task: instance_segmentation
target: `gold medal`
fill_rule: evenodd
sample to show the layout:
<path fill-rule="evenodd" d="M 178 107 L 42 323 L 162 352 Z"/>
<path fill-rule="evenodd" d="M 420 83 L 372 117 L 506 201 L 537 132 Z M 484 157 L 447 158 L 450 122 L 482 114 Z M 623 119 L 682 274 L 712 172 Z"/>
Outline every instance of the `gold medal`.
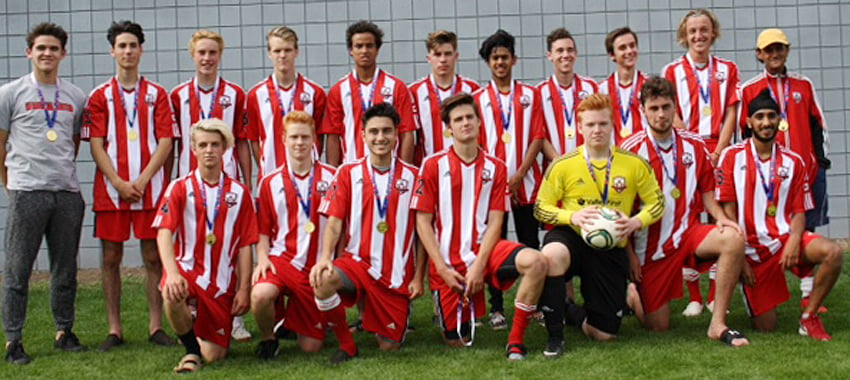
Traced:
<path fill-rule="evenodd" d="M 389 226 L 387 222 L 385 221 L 381 221 L 377 224 L 377 228 L 378 232 L 382 233 L 382 234 L 387 232 L 389 228 Z"/>
<path fill-rule="evenodd" d="M 315 231 L 316 226 L 315 225 L 312 221 L 308 221 L 308 222 L 305 226 L 305 231 L 309 234 L 310 234 Z"/>
<path fill-rule="evenodd" d="M 206 237 L 206 243 L 211 246 L 215 244 L 217 240 L 216 236 L 212 233 L 208 233 Z"/>
<path fill-rule="evenodd" d="M 678 187 L 674 187 L 671 191 L 670 193 L 672 197 L 672 198 L 677 199 L 681 197 L 681 192 Z"/>
<path fill-rule="evenodd" d="M 443 134 L 445 138 L 450 138 L 452 137 L 452 133 L 450 129 L 448 128 L 446 128 Z"/>
<path fill-rule="evenodd" d="M 566 137 L 569 139 L 573 139 L 575 136 L 575 130 L 572 128 L 570 128 L 566 130 Z"/>
<path fill-rule="evenodd" d="M 782 119 L 779 124 L 778 129 L 783 132 L 787 131 L 789 128 L 789 123 L 786 121 L 788 120 Z"/>
<path fill-rule="evenodd" d="M 703 116 L 710 116 L 712 115 L 712 111 L 711 107 L 707 106 L 706 106 L 702 108 L 702 112 Z"/>
<path fill-rule="evenodd" d="M 623 138 L 627 138 L 631 133 L 630 131 L 625 129 L 621 129 L 620 134 L 621 137 Z"/>
<path fill-rule="evenodd" d="M 51 129 L 52 130 L 48 130 L 46 134 L 46 137 L 48 141 L 53 142 L 57 140 L 58 139 L 58 135 L 55 131 Z"/>
<path fill-rule="evenodd" d="M 772 217 L 776 216 L 777 210 L 776 206 L 774 205 L 769 205 L 767 209 L 767 215 Z"/>
<path fill-rule="evenodd" d="M 512 135 L 506 132 L 502 134 L 501 139 L 503 143 L 508 144 L 512 142 Z"/>
<path fill-rule="evenodd" d="M 131 141 L 135 141 L 138 139 L 138 135 L 137 131 L 133 130 L 129 130 L 127 135 L 129 140 Z"/>

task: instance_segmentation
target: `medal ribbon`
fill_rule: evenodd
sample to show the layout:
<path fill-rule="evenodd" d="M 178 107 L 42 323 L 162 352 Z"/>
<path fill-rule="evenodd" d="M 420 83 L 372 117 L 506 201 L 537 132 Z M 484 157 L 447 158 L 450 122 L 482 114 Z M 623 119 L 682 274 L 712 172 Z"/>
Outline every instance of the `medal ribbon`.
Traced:
<path fill-rule="evenodd" d="M 770 203 L 774 203 L 775 189 L 775 183 L 774 179 L 776 159 L 776 145 L 772 147 L 769 170 L 769 185 L 764 176 L 760 166 L 756 166 L 760 181 L 761 186 L 767 197 Z M 755 162 L 759 162 L 759 157 L 752 142 L 750 144 L 752 156 Z"/>
<path fill-rule="evenodd" d="M 55 88 L 55 97 L 53 107 L 53 111 L 52 116 L 48 110 L 48 104 L 45 99 L 43 93 L 40 83 L 36 80 L 34 75 L 32 76 L 34 83 L 35 81 L 37 91 L 39 96 L 42 108 L 45 114 L 45 118 L 49 129 L 53 129 L 56 122 L 58 113 L 60 105 L 60 91 L 59 80 L 57 77 Z"/>
<path fill-rule="evenodd" d="M 392 190 L 392 185 L 395 174 L 395 160 L 393 159 L 389 173 L 387 184 L 386 194 L 383 200 L 381 198 L 378 189 L 375 175 L 376 169 L 369 164 L 371 171 L 371 178 L 379 215 L 382 221 L 386 219 L 389 205 L 390 194 Z"/>
<path fill-rule="evenodd" d="M 613 152 L 610 152 L 608 158 L 606 169 L 605 181 L 603 191 L 600 192 L 600 197 L 601 195 L 603 205 L 607 205 L 608 201 L 611 170 L 613 158 Z M 587 150 L 586 145 L 583 149 L 584 157 L 585 158 L 588 170 L 594 182 L 594 186 L 596 186 L 597 178 Z"/>
<path fill-rule="evenodd" d="M 298 95 L 298 74 L 296 74 L 296 78 L 293 84 L 292 95 L 290 98 L 289 103 L 287 108 L 284 108 L 282 102 L 282 95 L 280 87 L 274 74 L 271 75 L 273 82 L 274 86 L 277 97 L 278 104 L 281 111 L 281 116 L 284 117 L 293 110 L 294 101 Z"/>
<path fill-rule="evenodd" d="M 134 92 L 134 105 L 132 117 L 127 117 L 126 119 L 130 129 L 133 129 L 137 115 L 138 107 L 138 102 L 139 94 L 141 90 L 140 85 L 140 80 L 138 80 Z M 127 114 L 127 105 L 125 97 L 125 91 L 123 88 L 119 88 L 119 92 L 122 102 L 122 106 L 125 111 L 125 117 Z"/>
<path fill-rule="evenodd" d="M 666 163 L 662 155 L 661 149 L 658 145 L 657 141 L 652 137 L 651 133 L 647 133 L 647 136 L 651 141 L 657 156 L 659 157 L 663 170 L 664 176 L 669 180 L 670 180 L 674 187 L 677 187 L 678 167 L 676 136 L 674 131 L 672 137 L 672 147 L 671 147 L 673 166 L 672 170 L 673 174 L 671 177 L 669 174 Z"/>
<path fill-rule="evenodd" d="M 462 299 L 458 301 L 457 314 L 457 319 L 456 331 L 461 342 L 467 347 L 472 347 L 475 337 L 475 332 L 476 328 L 475 323 L 475 314 L 474 303 L 471 297 L 468 301 L 470 313 L 470 318 L 469 322 L 471 326 L 470 339 L 467 343 L 463 341 L 463 337 L 461 332 L 463 311 L 464 311 L 464 303 Z M 464 293 L 466 288 L 464 285 Z"/>
<path fill-rule="evenodd" d="M 216 101 L 218 96 L 218 92 L 221 79 L 217 78 L 211 94 L 209 109 L 209 113 L 205 113 L 204 109 L 200 104 L 201 90 L 197 78 L 195 78 L 195 88 L 199 103 L 201 121 L 213 117 Z"/>
<path fill-rule="evenodd" d="M 704 103 L 710 107 L 711 105 L 710 98 L 711 100 L 711 86 L 712 80 L 715 74 L 714 71 L 714 67 L 712 57 L 709 57 L 708 61 L 707 76 L 707 82 L 704 88 L 701 83 L 700 76 L 696 71 L 694 75 L 700 95 Z"/>
<path fill-rule="evenodd" d="M 438 101 L 437 108 L 441 106 L 444 100 L 440 94 L 440 89 L 437 85 L 435 80 L 431 74 L 428 81 L 429 86 L 435 95 Z M 456 75 L 453 79 L 453 81 L 449 95 L 450 96 L 456 95 L 460 86 L 460 81 Z"/>
<path fill-rule="evenodd" d="M 199 191 L 205 212 L 205 218 L 208 234 L 213 233 L 215 224 L 219 211 L 224 192 L 221 190 L 224 186 L 224 176 L 222 172 L 216 189 L 216 200 L 212 220 L 209 217 L 209 210 L 207 209 L 206 192 L 206 185 L 202 179 L 199 184 Z"/>
<path fill-rule="evenodd" d="M 288 173 L 290 177 L 291 183 L 296 193 L 299 204 L 302 210 L 306 216 L 309 221 L 311 216 L 310 212 L 311 210 L 312 196 L 313 184 L 315 171 L 312 167 L 309 174 L 308 189 L 305 202 L 305 197 L 301 195 L 300 189 L 295 180 L 296 176 L 290 165 L 287 165 L 288 169 Z"/>
<path fill-rule="evenodd" d="M 578 89 L 580 81 L 576 78 L 574 78 L 572 86 L 573 92 L 573 110 L 568 107 L 562 91 L 560 85 L 556 83 L 555 87 L 560 97 L 561 101 L 566 122 L 567 122 L 568 126 L 572 126 L 573 124 L 574 111 L 578 104 Z M 554 76 L 552 80 L 554 81 Z"/>
<path fill-rule="evenodd" d="M 638 72 L 636 69 L 635 71 L 634 77 L 631 83 L 630 90 L 628 98 L 628 102 L 624 108 L 622 104 L 622 99 L 618 96 L 618 100 L 622 122 L 621 128 L 625 128 L 628 123 L 631 116 L 631 112 L 635 99 L 635 89 L 637 88 Z M 619 96 L 619 75 L 615 72 L 614 76 L 615 84 L 615 88 Z"/>
<path fill-rule="evenodd" d="M 491 80 L 491 85 L 493 90 L 496 94 L 497 104 L 499 113 L 501 117 L 503 127 L 505 132 L 508 131 L 511 123 L 513 111 L 513 105 L 515 96 L 514 85 L 515 84 L 512 80 L 511 84 L 511 88 L 509 98 L 509 105 L 507 114 L 505 114 L 504 109 L 502 102 L 502 97 L 500 92 L 494 81 Z"/>
<path fill-rule="evenodd" d="M 780 113 L 783 119 L 787 121 L 787 112 L 789 99 L 790 87 L 790 80 L 786 79 L 784 82 L 783 95 L 783 100 L 781 103 L 774 90 L 770 85 L 769 80 L 767 85 L 770 95 L 776 102 L 780 107 Z M 777 86 L 778 88 L 783 85 L 780 77 L 777 77 Z"/>
<path fill-rule="evenodd" d="M 376 75 L 372 78 L 372 82 L 369 84 L 369 95 L 364 99 L 362 91 L 358 91 L 360 96 L 361 104 L 361 112 L 365 112 L 372 107 L 373 103 L 374 91 L 377 84 L 380 78 L 381 72 L 380 70 L 376 69 Z M 361 82 L 357 75 L 356 69 L 353 73 L 353 75 L 357 83 L 357 86 L 360 86 Z"/>

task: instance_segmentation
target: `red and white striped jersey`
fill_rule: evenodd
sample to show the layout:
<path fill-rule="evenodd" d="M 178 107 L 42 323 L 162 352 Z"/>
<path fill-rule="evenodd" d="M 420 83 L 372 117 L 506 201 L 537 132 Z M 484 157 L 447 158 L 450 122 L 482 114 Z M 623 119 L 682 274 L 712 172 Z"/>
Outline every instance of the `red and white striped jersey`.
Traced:
<path fill-rule="evenodd" d="M 390 103 L 395 107 L 401 119 L 398 129 L 399 133 L 411 132 L 416 130 L 413 104 L 407 87 L 401 80 L 380 69 L 376 69 L 376 73 L 371 83 L 364 84 L 358 80 L 354 72 L 348 74 L 339 80 L 331 89 L 328 95 L 327 111 L 318 134 L 339 135 L 342 153 L 341 157 L 342 163 L 354 161 L 366 155 L 368 151 L 362 139 L 362 116 L 371 106 L 381 103 Z"/>
<path fill-rule="evenodd" d="M 320 212 L 324 215 L 337 218 L 348 224 L 344 240 L 344 252 L 360 262 L 373 278 L 389 288 L 404 294 L 408 292 L 407 287 L 414 273 L 413 241 L 415 222 L 410 206 L 414 186 L 417 176 L 417 168 L 398 159 L 394 159 L 393 168 L 387 172 L 381 173 L 373 169 L 367 157 L 340 166 L 330 189 L 321 203 Z M 382 203 L 389 196 L 385 215 L 380 215 L 376 189 Z M 379 229 L 383 221 L 388 229 L 382 233 Z"/>
<path fill-rule="evenodd" d="M 565 88 L 559 85 L 554 75 L 547 80 L 538 84 L 537 88 L 541 94 L 542 104 L 546 127 L 545 137 L 560 156 L 572 152 L 579 146 L 583 145 L 583 138 L 578 130 L 576 115 L 576 110 L 581 100 L 594 93 L 598 92 L 598 86 L 591 78 L 583 77 L 575 74 L 572 86 Z"/>
<path fill-rule="evenodd" d="M 794 213 L 802 213 L 814 207 L 807 176 L 807 171 L 800 156 L 778 144 L 774 147 L 775 167 L 771 170 L 770 159 L 762 160 L 757 157 L 752 139 L 726 148 L 721 155 L 717 179 L 717 189 L 716 198 L 720 203 L 737 202 L 737 219 L 745 234 L 747 241 L 746 253 L 752 261 L 761 262 L 779 251 L 786 236 L 791 232 L 791 219 Z M 764 187 L 770 186 L 772 176 L 774 185 L 774 198 L 772 202 L 768 197 Z M 775 207 L 775 216 L 767 215 L 771 205 Z"/>
<path fill-rule="evenodd" d="M 479 107 L 481 118 L 481 132 L 479 136 L 479 142 L 488 153 L 506 162 L 508 179 L 516 174 L 526 155 L 529 145 L 535 140 L 545 139 L 545 123 L 542 112 L 541 97 L 536 88 L 516 81 L 512 82 L 512 90 L 510 94 L 501 93 L 492 81 L 489 85 L 480 89 L 473 95 Z M 542 175 L 541 160 L 539 154 L 521 183 L 519 191 L 520 205 L 533 204 Z M 507 119 L 507 126 L 503 118 Z"/>
<path fill-rule="evenodd" d="M 646 121 L 644 113 L 641 109 L 640 94 L 643 84 L 648 78 L 646 74 L 636 69 L 634 78 L 629 86 L 623 86 L 619 84 L 619 76 L 616 71 L 603 81 L 599 83 L 599 93 L 608 95 L 611 99 L 614 111 L 612 117 L 614 127 L 614 131 L 612 135 L 614 145 L 617 145 L 633 134 L 638 132 L 644 130 L 644 125 L 648 125 Z"/>
<path fill-rule="evenodd" d="M 198 170 L 194 170 L 188 175 L 174 181 L 164 194 L 152 226 L 159 229 L 169 229 L 175 236 L 174 247 L 176 259 L 182 270 L 190 274 L 189 281 L 193 281 L 204 290 L 211 293 L 216 297 L 226 294 L 233 294 L 236 286 L 236 274 L 235 270 L 239 249 L 254 244 L 258 241 L 257 222 L 252 198 L 248 188 L 224 174 L 218 184 L 212 186 L 203 181 Z M 215 235 L 215 244 L 208 244 L 207 237 L 211 233 Z M 212 231 L 208 227 L 209 221 L 214 221 Z"/>
<path fill-rule="evenodd" d="M 180 147 L 178 159 L 177 178 L 182 177 L 186 175 L 197 167 L 197 162 L 191 150 L 191 139 L 190 130 L 192 125 L 201 120 L 208 118 L 218 118 L 230 126 L 235 138 L 240 141 L 245 139 L 244 117 L 245 95 L 243 90 L 235 84 L 220 77 L 212 89 L 204 90 L 197 87 L 197 77 L 178 85 L 172 90 L 170 98 L 180 133 Z M 242 181 L 237 150 L 233 147 L 225 152 L 223 158 L 223 170 L 229 176 L 237 180 Z"/>
<path fill-rule="evenodd" d="M 507 182 L 507 168 L 502 161 L 480 149 L 477 159 L 470 163 L 465 163 L 455 152 L 453 146 L 426 158 L 422 166 L 411 208 L 419 212 L 434 214 L 434 228 L 444 263 L 462 274 L 474 263 L 487 227 L 490 211 L 510 211 L 510 197 Z M 439 278 L 432 263 L 430 270 L 433 278 Z"/>
<path fill-rule="evenodd" d="M 149 163 L 158 146 L 158 140 L 165 138 L 170 139 L 179 135 L 167 91 L 159 85 L 141 76 L 137 86 L 133 91 L 125 91 L 114 78 L 96 88 L 90 93 L 85 110 L 84 124 L 81 132 L 81 139 L 88 141 L 92 138 L 103 138 L 104 147 L 112 165 L 119 177 L 126 181 L 136 181 Z M 170 180 L 166 177 L 164 168 L 160 168 L 149 181 L 141 201 L 132 204 L 120 199 L 119 193 L 98 168 L 95 174 L 93 211 L 142 210 L 154 210 Z"/>
<path fill-rule="evenodd" d="M 652 169 L 665 197 L 663 218 L 647 228 L 634 232 L 632 243 L 642 265 L 649 259 L 653 261 L 661 260 L 676 251 L 690 228 L 700 223 L 699 214 L 703 209 L 702 194 L 715 191 L 714 169 L 711 163 L 708 150 L 703 140 L 698 135 L 672 128 L 674 142 L 665 149 L 657 145 L 653 136 L 646 129 L 636 133 L 621 142 L 621 148 L 628 150 L 647 160 Z M 679 198 L 673 196 L 674 188 L 678 190 Z"/>
<path fill-rule="evenodd" d="M 738 87 L 740 83 L 738 68 L 734 62 L 711 55 L 708 64 L 701 68 L 696 67 L 689 55 L 686 54 L 663 68 L 662 75 L 674 85 L 677 94 L 678 114 L 689 130 L 705 139 L 710 148 L 719 137 L 727 107 L 732 106 L 739 102 L 738 93 Z M 700 85 L 704 93 L 702 95 Z"/>
<path fill-rule="evenodd" d="M 334 168 L 317 161 L 309 174 L 302 177 L 295 175 L 293 184 L 293 176 L 286 164 L 264 177 L 260 183 L 258 205 L 258 221 L 259 233 L 270 237 L 271 244 L 269 256 L 281 257 L 299 271 L 308 272 L 316 262 L 321 250 L 321 234 L 328 218 L 320 217 L 318 210 L 321 200 L 330 187 L 335 172 Z M 305 204 L 309 215 L 304 212 Z M 308 232 L 308 225 L 312 226 Z"/>
<path fill-rule="evenodd" d="M 789 126 L 786 131 L 779 131 L 776 138 L 777 142 L 800 155 L 809 171 L 809 178 L 814 182 L 819 166 L 819 160 L 826 161 L 829 153 L 829 141 L 825 118 L 812 82 L 806 77 L 796 73 L 790 73 L 780 76 L 773 76 L 766 71 L 744 83 L 741 87 L 738 127 L 742 130 L 747 127 L 748 104 L 769 85 L 775 100 L 777 101 Z"/>
<path fill-rule="evenodd" d="M 293 110 L 304 111 L 313 117 L 317 130 L 322 125 L 326 103 L 326 96 L 322 87 L 298 73 L 294 85 L 286 89 L 280 87 L 276 82 L 273 74 L 253 87 L 247 95 L 246 114 L 246 139 L 259 142 L 260 150 L 260 162 L 258 162 L 258 181 L 263 177 L 285 163 L 286 158 L 283 127 L 283 118 L 285 114 Z"/>
<path fill-rule="evenodd" d="M 461 93 L 471 94 L 480 88 L 479 83 L 456 74 L 452 87 L 444 89 L 437 85 L 432 74 L 413 83 L 409 87 L 414 107 L 416 111 L 415 117 L 419 128 L 419 139 L 416 154 L 416 162 L 420 162 L 424 158 L 449 147 L 452 143 L 452 139 L 444 134 L 446 127 L 441 118 L 441 105 L 444 100 L 451 96 Z"/>

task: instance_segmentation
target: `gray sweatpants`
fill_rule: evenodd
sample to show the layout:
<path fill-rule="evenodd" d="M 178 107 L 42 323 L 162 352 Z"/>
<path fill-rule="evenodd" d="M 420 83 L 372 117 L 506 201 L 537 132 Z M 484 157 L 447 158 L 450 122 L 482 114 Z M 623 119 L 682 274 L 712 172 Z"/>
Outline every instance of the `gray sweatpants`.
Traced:
<path fill-rule="evenodd" d="M 46 237 L 51 278 L 51 306 L 57 331 L 73 328 L 75 316 L 75 302 L 77 287 L 77 262 L 83 217 L 85 205 L 80 192 L 28 191 L 18 191 L 10 190 L 6 228 L 5 253 L 6 251 L 3 291 L 4 295 L 2 307 L 4 329 L 7 341 L 21 340 L 26 317 L 29 285 L 29 281 L 43 236 Z"/>

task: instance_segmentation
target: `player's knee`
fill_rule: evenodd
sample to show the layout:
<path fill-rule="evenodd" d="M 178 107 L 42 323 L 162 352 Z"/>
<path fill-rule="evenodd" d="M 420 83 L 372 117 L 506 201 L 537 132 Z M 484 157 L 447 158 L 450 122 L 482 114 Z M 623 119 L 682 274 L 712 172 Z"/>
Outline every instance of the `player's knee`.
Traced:
<path fill-rule="evenodd" d="M 102 266 L 104 270 L 110 271 L 119 269 L 122 261 L 123 255 L 119 252 L 104 252 L 102 256 Z"/>
<path fill-rule="evenodd" d="M 524 249 L 517 258 L 517 263 L 519 271 L 521 272 L 523 276 L 536 278 L 545 277 L 548 270 L 548 262 L 545 256 L 539 251 L 531 249 Z"/>
<path fill-rule="evenodd" d="M 752 318 L 752 326 L 754 330 L 761 332 L 771 332 L 776 330 L 778 326 L 775 310 L 773 310 L 756 317 Z"/>
<path fill-rule="evenodd" d="M 401 343 L 397 342 L 378 336 L 377 339 L 379 349 L 386 352 L 397 351 L 401 348 Z"/>
<path fill-rule="evenodd" d="M 843 264 L 843 253 L 840 247 L 835 242 L 831 242 L 827 245 L 825 258 L 821 265 L 825 265 L 835 269 L 840 270 Z"/>
<path fill-rule="evenodd" d="M 261 287 L 255 286 L 251 292 L 251 306 L 252 310 L 256 310 L 263 309 L 271 305 L 272 302 L 275 297 L 269 292 L 265 289 Z"/>
<path fill-rule="evenodd" d="M 557 243 L 551 243 L 546 245 L 545 245 L 541 251 L 547 261 L 548 273 L 549 276 L 556 276 L 564 274 L 569 267 L 570 261 L 569 250 L 563 244 Z"/>
<path fill-rule="evenodd" d="M 736 233 L 727 233 L 722 236 L 723 248 L 721 251 L 721 255 L 739 256 L 737 257 L 744 258 L 745 256 L 745 242 L 744 238 L 740 235 Z"/>
<path fill-rule="evenodd" d="M 323 345 L 323 341 L 313 338 L 306 337 L 302 336 L 299 336 L 298 341 L 299 346 L 302 352 L 307 353 L 317 353 L 321 351 Z"/>
<path fill-rule="evenodd" d="M 210 364 L 216 361 L 221 360 L 225 358 L 227 353 L 227 349 L 213 344 L 207 345 L 202 345 L 202 355 L 205 363 Z"/>

